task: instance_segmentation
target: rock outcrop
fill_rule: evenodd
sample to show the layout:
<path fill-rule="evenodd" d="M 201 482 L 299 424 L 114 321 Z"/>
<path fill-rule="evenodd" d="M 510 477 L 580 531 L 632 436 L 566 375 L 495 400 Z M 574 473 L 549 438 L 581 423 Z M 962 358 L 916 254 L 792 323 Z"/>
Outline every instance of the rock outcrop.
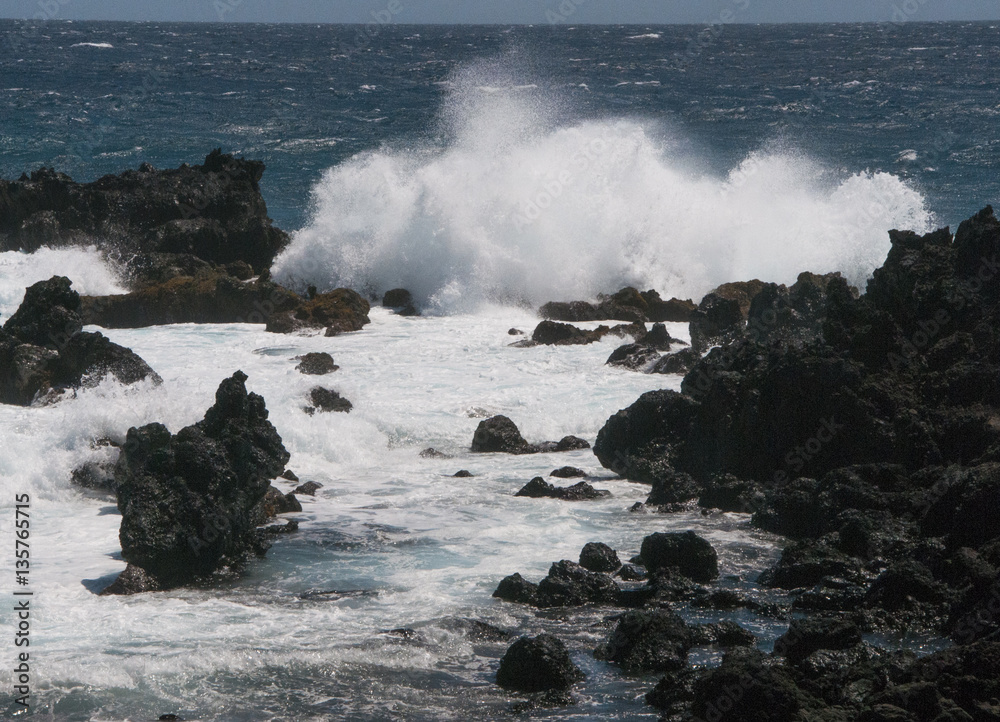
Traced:
<path fill-rule="evenodd" d="M 55 276 L 48 280 L 35 283 L 27 289 L 22 304 L 0 329 L 0 403 L 28 405 L 48 392 L 95 385 L 110 374 L 123 384 L 132 384 L 148 378 L 159 384 L 161 378 L 138 356 L 129 349 L 113 343 L 102 334 L 82 331 L 83 321 L 80 315 L 80 297 L 72 288 L 69 278 Z"/>
<path fill-rule="evenodd" d="M 145 163 L 137 170 L 105 176 L 92 183 L 75 183 L 68 175 L 44 168 L 13 181 L 0 181 L 0 250 L 34 251 L 42 246 L 95 245 L 127 263 L 154 252 L 190 253 L 203 260 L 222 264 L 243 261 L 259 272 L 269 268 L 275 256 L 288 242 L 288 235 L 272 225 L 258 185 L 265 168 L 264 163 L 236 158 L 217 149 L 209 154 L 202 165 L 181 165 L 178 169 L 158 170 Z"/>
<path fill-rule="evenodd" d="M 262 508 L 271 480 L 282 472 L 290 456 L 269 420 L 263 397 L 245 390 L 246 375 L 239 371 L 219 385 L 214 405 L 207 411 L 203 420 L 174 434 L 157 422 L 129 430 L 115 469 L 118 503 L 122 516 L 120 535 L 123 558 L 163 589 L 189 584 L 224 569 L 239 570 L 251 557 L 264 555 L 269 545 L 257 527 L 265 518 Z"/>

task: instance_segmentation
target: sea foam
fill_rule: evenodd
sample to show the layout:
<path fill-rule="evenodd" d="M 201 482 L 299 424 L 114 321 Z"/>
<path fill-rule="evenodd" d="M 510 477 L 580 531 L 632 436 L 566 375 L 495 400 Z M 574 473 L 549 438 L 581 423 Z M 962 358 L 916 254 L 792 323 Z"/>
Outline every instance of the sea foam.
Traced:
<path fill-rule="evenodd" d="M 889 250 L 889 229 L 931 230 L 933 219 L 920 192 L 885 172 L 836 173 L 805 153 L 777 142 L 754 151 L 726 175 L 715 175 L 678 158 L 673 133 L 650 119 L 614 118 L 578 120 L 546 92 L 487 63 L 456 74 L 442 116 L 441 142 L 435 146 L 386 147 L 362 153 L 327 171 L 313 190 L 312 218 L 278 259 L 274 271 L 277 279 L 295 286 L 314 284 L 323 290 L 343 285 L 374 294 L 405 286 L 425 308 L 445 313 L 469 309 L 484 301 L 536 303 L 592 297 L 628 284 L 696 300 L 719 283 L 754 278 L 789 284 L 802 271 L 840 271 L 861 287 Z"/>

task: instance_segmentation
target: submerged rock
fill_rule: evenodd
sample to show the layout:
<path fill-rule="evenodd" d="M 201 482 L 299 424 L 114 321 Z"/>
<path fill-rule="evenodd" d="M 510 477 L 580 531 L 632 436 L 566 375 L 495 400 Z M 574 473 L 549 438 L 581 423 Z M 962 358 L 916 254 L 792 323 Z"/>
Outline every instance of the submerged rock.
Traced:
<path fill-rule="evenodd" d="M 221 383 L 214 403 L 203 420 L 172 435 L 161 423 L 130 429 L 115 469 L 119 508 L 122 513 L 120 536 L 123 559 L 147 573 L 163 588 L 177 587 L 207 577 L 223 568 L 238 569 L 255 555 L 264 555 L 268 545 L 256 527 L 269 482 L 283 471 L 290 456 L 269 420 L 263 397 L 245 390 L 246 375 L 239 371 Z"/>

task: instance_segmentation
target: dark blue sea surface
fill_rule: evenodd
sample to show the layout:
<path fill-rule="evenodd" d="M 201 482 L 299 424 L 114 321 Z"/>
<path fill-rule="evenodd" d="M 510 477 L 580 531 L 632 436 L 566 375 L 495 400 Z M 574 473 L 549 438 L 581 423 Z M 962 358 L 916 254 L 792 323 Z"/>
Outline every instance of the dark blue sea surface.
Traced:
<path fill-rule="evenodd" d="M 778 142 L 793 146 L 837 171 L 889 171 L 914 183 L 942 224 L 954 224 L 1000 196 L 1000 140 L 996 133 L 1000 104 L 1000 27 L 987 23 L 850 25 L 607 27 L 583 26 L 497 27 L 142 24 L 0 20 L 0 177 L 14 177 L 46 164 L 86 181 L 148 161 L 159 167 L 198 162 L 214 146 L 264 160 L 268 167 L 263 183 L 271 214 L 281 226 L 293 230 L 307 223 L 309 192 L 324 170 L 360 152 L 386 145 L 399 147 L 447 144 L 448 128 L 441 121 L 442 102 L 459 67 L 488 57 L 512 60 L 518 80 L 559 103 L 566 120 L 619 117 L 654 120 L 682 140 L 673 151 L 709 171 L 724 173 L 757 149 Z"/>

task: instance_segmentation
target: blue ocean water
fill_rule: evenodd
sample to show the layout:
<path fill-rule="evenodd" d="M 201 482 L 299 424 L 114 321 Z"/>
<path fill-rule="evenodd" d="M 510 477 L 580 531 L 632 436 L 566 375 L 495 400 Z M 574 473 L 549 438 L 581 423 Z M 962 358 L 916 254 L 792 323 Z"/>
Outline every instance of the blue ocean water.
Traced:
<path fill-rule="evenodd" d="M 489 27 L 140 24 L 3 20 L 0 29 L 0 176 L 9 177 L 49 164 L 85 181 L 148 161 L 160 168 L 199 160 L 213 146 L 264 160 L 269 168 L 262 182 L 273 218 L 290 231 L 306 224 L 309 192 L 325 170 L 358 153 L 385 145 L 408 148 L 447 145 L 450 131 L 439 115 L 457 70 L 484 59 L 505 59 L 511 79 L 535 87 L 569 124 L 585 119 L 634 118 L 656 122 L 674 141 L 671 153 L 710 172 L 725 173 L 755 151 L 777 142 L 806 153 L 837 172 L 885 171 L 902 177 L 920 190 L 941 224 L 955 224 L 1000 195 L 1000 142 L 994 133 L 1000 108 L 1000 26 L 988 23 L 851 25 L 608 27 L 579 26 Z"/>
<path fill-rule="evenodd" d="M 604 541 L 629 558 L 651 531 L 695 528 L 719 549 L 724 587 L 760 594 L 751 581 L 775 559 L 781 541 L 750 528 L 745 515 L 637 515 L 626 510 L 649 490 L 611 477 L 588 451 L 512 458 L 468 453 L 469 440 L 483 415 L 508 414 L 531 441 L 577 434 L 592 441 L 608 416 L 650 388 L 679 388 L 680 377 L 652 377 L 603 366 L 616 340 L 583 347 L 510 348 L 508 329 L 538 322 L 530 306 L 554 298 L 584 298 L 629 282 L 692 298 L 719 282 L 756 276 L 784 282 L 802 270 L 844 270 L 858 284 L 885 256 L 888 228 L 954 224 L 997 197 L 998 28 L 990 24 L 766 26 L 683 27 L 372 27 L 0 22 L 0 178 L 51 165 L 84 181 L 149 162 L 161 168 L 197 162 L 214 146 L 267 162 L 263 190 L 272 216 L 295 237 L 273 272 L 289 284 L 349 285 L 371 293 L 405 284 L 434 315 L 409 320 L 376 308 L 365 331 L 335 338 L 269 335 L 258 327 L 185 325 L 105 332 L 146 359 L 164 379 L 162 387 L 123 388 L 110 381 L 51 407 L 0 407 L 0 507 L 15 491 L 30 491 L 37 513 L 36 713 L 60 720 L 147 719 L 172 711 L 188 719 L 494 719 L 511 704 L 492 682 L 505 644 L 473 639 L 454 620 L 472 617 L 520 633 L 556 632 L 589 677 L 572 706 L 530 713 L 536 719 L 656 719 L 642 698 L 658 676 L 626 677 L 590 653 L 608 634 L 610 609 L 565 615 L 502 604 L 490 596 L 500 578 L 517 570 L 537 582 L 553 560 L 575 559 L 585 541 Z M 70 470 L 109 451 L 91 444 L 96 437 L 122 438 L 128 427 L 160 420 L 174 431 L 201 418 L 220 380 L 241 367 L 264 398 L 300 477 L 325 484 L 315 498 L 305 498 L 300 533 L 282 539 L 244 578 L 214 587 L 115 599 L 92 594 L 122 570 L 115 506 L 72 487 Z M 26 285 L 56 273 L 69 274 L 80 291 L 101 295 L 122 290 L 100 254 L 80 249 L 0 254 L 0 317 L 16 309 Z M 564 464 L 579 465 L 614 496 L 589 505 L 513 497 L 527 480 Z M 327 350 L 341 367 L 330 383 L 355 403 L 351 414 L 304 415 L 300 407 L 313 380 L 294 372 L 294 355 Z M 736 614 L 767 650 L 788 620 Z M 942 640 L 878 639 L 879 643 L 929 649 Z M 715 664 L 719 650 L 698 650 L 694 662 Z M 418 453 L 431 445 L 452 458 L 423 460 Z M 682 607 L 689 621 L 712 621 L 717 617 Z"/>

